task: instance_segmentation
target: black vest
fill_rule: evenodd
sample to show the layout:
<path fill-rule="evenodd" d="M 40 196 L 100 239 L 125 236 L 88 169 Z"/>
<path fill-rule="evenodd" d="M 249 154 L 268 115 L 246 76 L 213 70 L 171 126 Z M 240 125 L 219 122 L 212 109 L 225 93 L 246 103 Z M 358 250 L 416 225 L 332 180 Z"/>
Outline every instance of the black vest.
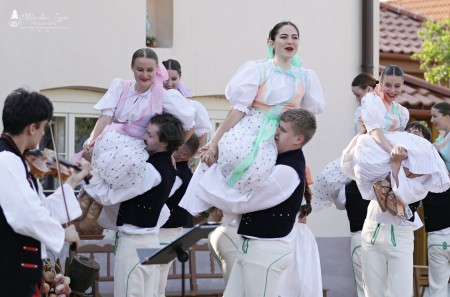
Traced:
<path fill-rule="evenodd" d="M 442 193 L 433 193 L 429 192 L 425 199 L 422 200 L 423 208 L 424 208 L 425 228 L 426 232 L 431 232 L 441 230 L 450 227 L 450 189 Z"/>
<path fill-rule="evenodd" d="M 4 214 L 2 207 L 0 205 L 0 233 L 2 240 L 0 247 L 0 276 L 2 284 L 7 284 L 9 278 L 16 283 L 20 280 L 24 281 L 24 285 L 35 284 L 41 284 L 42 274 L 41 245 L 39 241 L 28 236 L 21 235 L 15 232 L 8 223 Z M 30 187 L 33 188 L 31 183 L 34 183 L 34 188 L 37 189 L 37 182 L 28 171 L 26 164 L 15 144 L 8 136 L 3 134 L 0 140 L 0 152 L 5 151 L 9 151 L 19 156 L 24 164 L 26 175 L 23 177 L 30 182 Z M 23 215 L 34 215 L 28 212 L 24 208 Z M 10 199 L 14 199 L 14 197 L 7 197 Z M 35 199 L 39 199 L 37 194 Z"/>
<path fill-rule="evenodd" d="M 171 154 L 168 152 L 158 152 L 151 155 L 147 162 L 151 163 L 160 174 L 161 176 L 161 183 L 148 191 L 136 197 L 121 203 L 119 210 L 116 226 L 121 226 L 125 224 L 130 224 L 142 228 L 151 228 L 156 226 L 161 210 L 166 202 L 176 178 L 176 171 L 171 161 Z"/>
<path fill-rule="evenodd" d="M 244 236 L 251 236 L 259 238 L 281 238 L 286 236 L 291 232 L 296 221 L 298 212 L 302 202 L 305 186 L 305 161 L 303 153 L 301 149 L 299 149 L 279 154 L 276 161 L 276 165 L 284 165 L 292 167 L 297 173 L 300 179 L 300 183 L 289 198 L 283 202 L 271 208 L 264 210 L 243 214 L 238 229 L 238 233 Z"/>
<path fill-rule="evenodd" d="M 362 230 L 363 226 L 367 213 L 367 208 L 371 200 L 366 200 L 362 198 L 362 197 L 355 181 L 351 181 L 350 183 L 345 186 L 346 204 L 345 206 L 350 225 L 350 232 L 357 232 Z"/>
<path fill-rule="evenodd" d="M 189 212 L 182 208 L 177 204 L 179 204 L 187 189 L 189 183 L 193 175 L 191 170 L 188 165 L 188 161 L 185 161 L 176 163 L 177 169 L 177 174 L 181 179 L 183 183 L 176 191 L 167 201 L 166 203 L 170 210 L 170 216 L 168 220 L 162 227 L 163 228 L 192 227 L 192 216 Z"/>

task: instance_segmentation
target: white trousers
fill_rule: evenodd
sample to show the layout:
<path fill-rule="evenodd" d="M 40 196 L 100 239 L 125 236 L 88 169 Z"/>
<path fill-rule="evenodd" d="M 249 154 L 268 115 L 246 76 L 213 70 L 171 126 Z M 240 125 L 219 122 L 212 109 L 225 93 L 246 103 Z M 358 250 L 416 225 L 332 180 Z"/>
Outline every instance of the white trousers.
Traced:
<path fill-rule="evenodd" d="M 365 297 L 364 289 L 363 285 L 362 268 L 361 254 L 362 246 L 361 231 L 356 232 L 351 232 L 351 253 L 352 263 L 355 281 L 356 291 L 358 297 Z"/>
<path fill-rule="evenodd" d="M 214 231 L 209 234 L 208 239 L 208 246 L 210 251 L 219 264 L 221 268 L 225 283 L 227 285 L 234 264 L 236 259 L 238 248 L 241 238 L 237 233 L 237 227 L 229 225 L 225 226 L 221 226 L 217 227 Z"/>
<path fill-rule="evenodd" d="M 430 296 L 437 297 L 448 297 L 448 285 L 450 274 L 450 234 L 441 235 L 433 234 L 428 234 L 428 254 L 429 276 L 429 284 Z"/>
<path fill-rule="evenodd" d="M 159 248 L 159 242 L 157 234 L 137 235 L 131 235 L 120 232 L 119 231 L 115 257 L 114 280 L 114 296 L 133 297 L 156 297 L 158 292 L 159 276 L 159 265 L 141 265 L 137 252 L 137 248 Z"/>
<path fill-rule="evenodd" d="M 294 244 L 276 240 L 246 239 L 242 238 L 242 243 L 239 247 L 237 257 L 224 293 L 223 297 L 278 297 L 280 278 L 282 273 L 293 260 L 293 254 Z"/>
<path fill-rule="evenodd" d="M 158 235 L 159 240 L 160 244 L 160 248 L 162 248 L 170 243 L 180 236 L 183 230 L 183 226 L 178 228 L 161 228 Z M 167 283 L 167 280 L 170 268 L 174 260 L 173 260 L 166 264 L 159 264 L 160 272 L 158 295 L 160 297 L 165 297 L 165 291 Z"/>
<path fill-rule="evenodd" d="M 366 220 L 362 232 L 362 269 L 365 286 L 364 287 L 366 297 L 410 297 L 413 293 L 413 260 L 414 240 L 413 227 L 407 226 L 401 226 L 387 225 Z"/>

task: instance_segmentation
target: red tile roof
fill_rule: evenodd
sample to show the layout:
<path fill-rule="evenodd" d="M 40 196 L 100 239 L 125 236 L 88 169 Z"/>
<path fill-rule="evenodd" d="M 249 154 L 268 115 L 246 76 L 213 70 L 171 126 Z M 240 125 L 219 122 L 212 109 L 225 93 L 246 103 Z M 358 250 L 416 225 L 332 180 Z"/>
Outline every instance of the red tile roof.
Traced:
<path fill-rule="evenodd" d="M 385 53 L 407 54 L 408 55 L 418 52 L 421 48 L 422 42 L 417 33 L 417 32 L 423 25 L 426 20 L 424 17 L 413 14 L 405 10 L 400 9 L 385 3 L 380 3 L 380 37 L 379 42 L 380 52 Z"/>
<path fill-rule="evenodd" d="M 386 0 L 389 4 L 411 12 L 412 13 L 421 15 L 429 19 L 434 20 L 438 20 L 442 19 L 446 17 L 450 17 L 450 0 Z"/>

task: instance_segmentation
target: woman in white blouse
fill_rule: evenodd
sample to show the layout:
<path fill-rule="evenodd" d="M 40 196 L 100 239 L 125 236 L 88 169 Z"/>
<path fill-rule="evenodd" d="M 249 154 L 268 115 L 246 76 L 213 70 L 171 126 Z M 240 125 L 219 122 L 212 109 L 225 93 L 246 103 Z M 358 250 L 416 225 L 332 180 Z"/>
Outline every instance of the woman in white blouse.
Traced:
<path fill-rule="evenodd" d="M 193 181 L 200 181 L 200 186 L 203 190 L 212 195 L 222 195 L 217 192 L 227 188 L 235 189 L 244 196 L 258 190 L 259 184 L 268 176 L 276 161 L 277 153 L 274 137 L 279 121 L 279 117 L 283 111 L 294 108 L 303 108 L 315 114 L 322 112 L 325 104 L 320 83 L 315 73 L 311 70 L 301 67 L 299 59 L 296 55 L 299 45 L 299 29 L 292 23 L 287 21 L 276 24 L 269 33 L 268 46 L 269 52 L 267 60 L 251 61 L 244 64 L 232 77 L 225 90 L 225 96 L 231 102 L 232 107 L 227 116 L 208 145 L 202 151 L 200 157 L 203 162 L 194 174 Z M 211 203 L 196 196 L 197 190 L 191 187 L 187 192 L 180 205 L 194 214 L 206 210 Z"/>
<path fill-rule="evenodd" d="M 131 66 L 135 81 L 114 78 L 106 93 L 93 108 L 99 110 L 101 114 L 90 136 L 84 144 L 84 150 L 92 154 L 92 178 L 89 184 L 84 186 L 84 190 L 94 199 L 104 205 L 116 204 L 146 192 L 151 186 L 145 179 L 151 178 L 152 170 L 151 165 L 145 162 L 148 158 L 143 139 L 150 119 L 154 114 L 169 113 L 180 119 L 189 135 L 193 132 L 195 111 L 187 99 L 183 97 L 181 93 L 175 90 L 165 90 L 162 83 L 169 78 L 167 72 L 162 64 L 158 62 L 158 58 L 155 52 L 148 48 L 141 48 L 132 55 Z M 82 208 L 85 210 L 93 202 L 84 195 L 81 199 Z M 99 215 L 95 213 L 90 219 L 95 221 Z M 114 190 L 114 195 L 107 195 L 110 190 Z"/>
<path fill-rule="evenodd" d="M 199 147 L 203 147 L 206 143 L 207 137 L 211 131 L 212 127 L 208 113 L 205 107 L 199 102 L 195 100 L 189 99 L 192 95 L 191 90 L 187 89 L 181 82 L 181 64 L 176 60 L 171 59 L 161 62 L 167 70 L 169 77 L 164 83 L 164 88 L 167 90 L 173 89 L 177 90 L 186 98 L 187 98 L 196 111 L 195 116 L 195 133 L 199 138 Z"/>

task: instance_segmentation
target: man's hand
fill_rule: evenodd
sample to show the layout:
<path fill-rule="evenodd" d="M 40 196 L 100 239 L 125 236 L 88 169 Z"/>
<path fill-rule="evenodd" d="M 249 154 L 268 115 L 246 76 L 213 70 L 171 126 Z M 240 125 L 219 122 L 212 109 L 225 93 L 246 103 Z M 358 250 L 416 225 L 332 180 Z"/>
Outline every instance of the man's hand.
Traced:
<path fill-rule="evenodd" d="M 394 147 L 391 151 L 390 155 L 391 161 L 392 162 L 399 163 L 402 161 L 407 159 L 408 157 L 407 151 L 402 147 Z"/>
<path fill-rule="evenodd" d="M 80 239 L 79 235 L 74 225 L 70 225 L 64 229 L 65 231 L 65 241 L 69 243 L 79 243 Z"/>
<path fill-rule="evenodd" d="M 367 130 L 361 117 L 359 117 L 358 120 L 358 134 L 362 134 L 360 135 L 367 133 Z"/>

